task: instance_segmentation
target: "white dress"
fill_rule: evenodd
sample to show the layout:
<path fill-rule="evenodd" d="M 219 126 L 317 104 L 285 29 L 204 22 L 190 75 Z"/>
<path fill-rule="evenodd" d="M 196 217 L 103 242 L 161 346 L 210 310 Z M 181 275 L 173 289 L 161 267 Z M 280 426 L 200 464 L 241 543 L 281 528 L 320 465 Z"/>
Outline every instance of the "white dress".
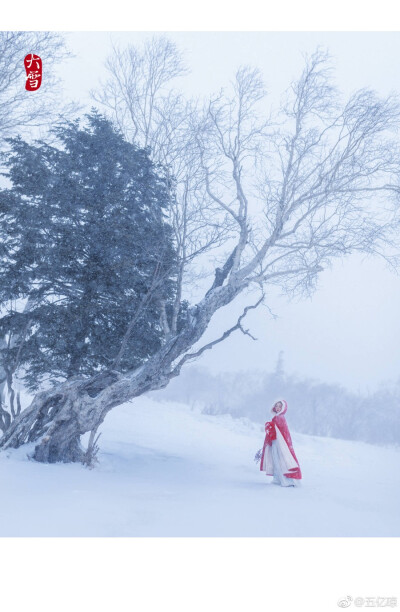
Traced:
<path fill-rule="evenodd" d="M 295 479 L 286 477 L 283 472 L 281 457 L 280 455 L 278 441 L 274 438 L 271 445 L 271 451 L 273 462 L 273 484 L 279 484 L 286 487 L 289 486 L 297 486 Z"/>

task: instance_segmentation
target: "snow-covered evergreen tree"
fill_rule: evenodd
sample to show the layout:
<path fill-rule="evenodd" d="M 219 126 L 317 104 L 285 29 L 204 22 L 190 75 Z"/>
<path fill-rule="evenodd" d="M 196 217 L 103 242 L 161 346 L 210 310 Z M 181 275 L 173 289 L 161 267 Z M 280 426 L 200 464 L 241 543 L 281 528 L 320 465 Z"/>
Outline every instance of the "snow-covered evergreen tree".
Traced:
<path fill-rule="evenodd" d="M 30 145 L 19 137 L 9 140 L 11 150 L 6 161 L 11 187 L 1 192 L 0 232 L 5 236 L 2 254 L 0 297 L 2 315 L 0 319 L 0 337 L 18 337 L 18 342 L 9 344 L 3 352 L 3 363 L 8 369 L 23 368 L 25 382 L 35 390 L 43 379 L 64 379 L 78 374 L 91 375 L 101 369 L 131 370 L 159 348 L 161 340 L 160 303 L 167 304 L 173 299 L 175 258 L 171 229 L 167 221 L 166 212 L 171 190 L 160 169 L 152 163 L 146 150 L 127 142 L 111 123 L 93 109 L 84 122 L 78 120 L 61 124 L 53 130 L 59 143 L 50 145 L 42 141 Z M 24 311 L 23 304 L 28 298 L 32 306 Z"/>

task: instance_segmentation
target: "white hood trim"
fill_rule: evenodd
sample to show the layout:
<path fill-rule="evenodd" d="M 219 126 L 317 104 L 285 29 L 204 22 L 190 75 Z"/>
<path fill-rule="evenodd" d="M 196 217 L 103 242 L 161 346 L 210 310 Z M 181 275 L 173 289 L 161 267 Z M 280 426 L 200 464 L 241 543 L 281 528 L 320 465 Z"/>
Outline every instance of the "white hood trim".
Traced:
<path fill-rule="evenodd" d="M 281 399 L 277 399 L 274 403 L 273 406 L 270 411 L 273 416 L 284 415 L 287 411 L 287 403 L 286 401 Z M 281 402 L 282 404 L 282 409 L 280 412 L 276 413 L 273 409 L 275 405 L 277 402 Z"/>

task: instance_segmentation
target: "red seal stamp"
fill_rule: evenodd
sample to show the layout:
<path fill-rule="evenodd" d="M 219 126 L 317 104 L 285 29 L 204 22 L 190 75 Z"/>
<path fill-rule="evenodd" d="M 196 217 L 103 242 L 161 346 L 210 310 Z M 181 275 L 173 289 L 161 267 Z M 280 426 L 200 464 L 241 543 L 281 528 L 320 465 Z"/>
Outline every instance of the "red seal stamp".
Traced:
<path fill-rule="evenodd" d="M 24 63 L 26 71 L 26 82 L 25 89 L 28 91 L 34 91 L 39 89 L 41 85 L 42 77 L 42 62 L 41 58 L 37 55 L 33 54 L 29 54 L 24 58 Z"/>

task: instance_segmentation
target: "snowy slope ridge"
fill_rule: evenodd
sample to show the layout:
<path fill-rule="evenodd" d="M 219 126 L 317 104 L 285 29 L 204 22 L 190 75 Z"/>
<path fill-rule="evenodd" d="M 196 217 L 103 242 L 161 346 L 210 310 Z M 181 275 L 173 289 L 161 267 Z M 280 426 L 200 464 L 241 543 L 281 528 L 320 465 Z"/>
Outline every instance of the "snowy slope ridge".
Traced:
<path fill-rule="evenodd" d="M 1 536 L 400 536 L 400 451 L 373 446 L 365 443 L 317 437 L 292 433 L 294 447 L 303 472 L 300 488 L 283 488 L 270 484 L 273 479 L 260 472 L 252 458 L 262 443 L 264 435 L 259 426 L 242 419 L 233 419 L 230 415 L 216 416 L 205 415 L 182 404 L 159 402 L 149 398 L 141 398 L 112 411 L 103 426 L 98 466 L 92 471 L 78 465 L 44 465 L 27 460 L 28 447 L 0 453 Z"/>

